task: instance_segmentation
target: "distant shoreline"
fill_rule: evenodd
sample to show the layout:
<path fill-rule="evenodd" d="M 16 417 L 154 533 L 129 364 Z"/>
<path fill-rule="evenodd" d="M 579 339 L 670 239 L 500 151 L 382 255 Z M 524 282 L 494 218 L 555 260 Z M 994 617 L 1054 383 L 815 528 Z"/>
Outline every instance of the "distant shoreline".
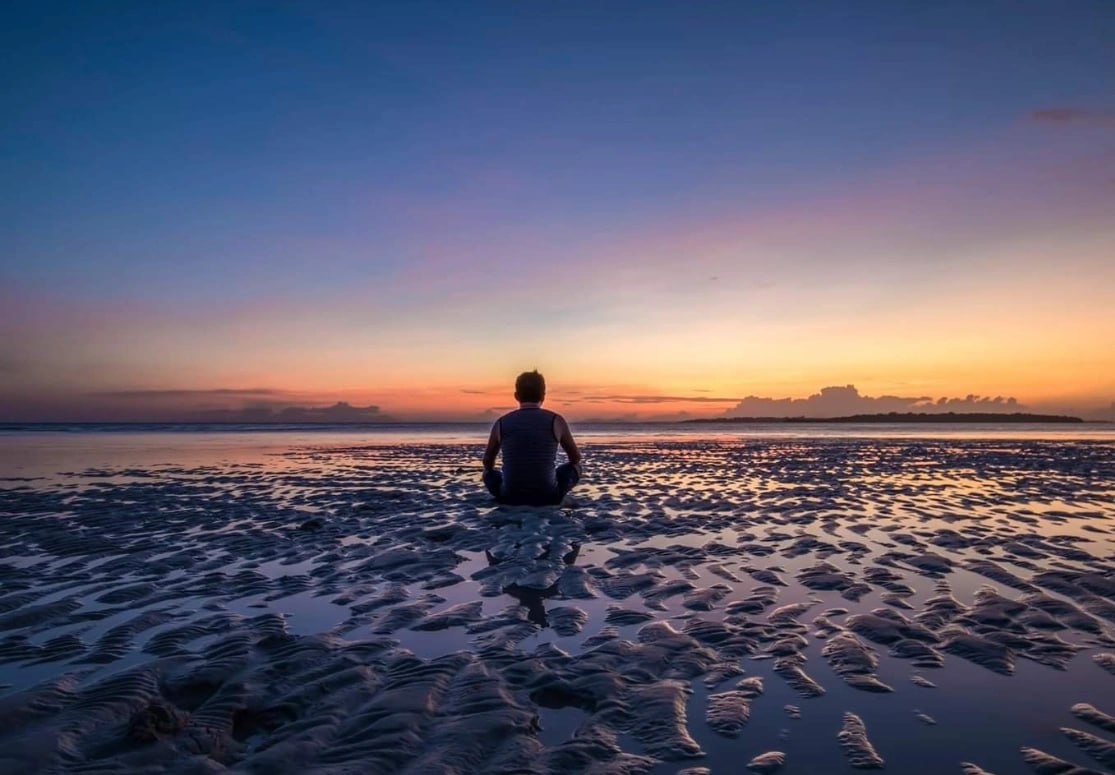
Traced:
<path fill-rule="evenodd" d="M 722 426 L 726 425 L 893 424 L 1056 424 L 1113 425 L 1109 420 L 1087 420 L 1073 416 L 1024 413 L 878 413 L 825 418 L 803 417 L 722 417 L 679 420 L 626 420 L 595 418 L 577 421 L 575 426 L 626 426 L 703 425 Z M 166 421 L 50 422 L 0 421 L 0 432 L 41 431 L 150 431 L 154 430 L 175 431 L 256 430 L 260 431 L 345 429 L 390 430 L 457 428 L 488 428 L 491 421 L 460 421 L 294 422 L 233 422 Z"/>
<path fill-rule="evenodd" d="M 738 417 L 693 419 L 682 421 L 688 424 L 789 423 L 973 423 L 1048 423 L 1069 424 L 1086 422 L 1081 418 L 1073 416 L 1024 413 L 902 413 L 892 412 L 890 413 L 864 414 L 828 418 L 796 417 L 771 418 L 767 417 Z"/>

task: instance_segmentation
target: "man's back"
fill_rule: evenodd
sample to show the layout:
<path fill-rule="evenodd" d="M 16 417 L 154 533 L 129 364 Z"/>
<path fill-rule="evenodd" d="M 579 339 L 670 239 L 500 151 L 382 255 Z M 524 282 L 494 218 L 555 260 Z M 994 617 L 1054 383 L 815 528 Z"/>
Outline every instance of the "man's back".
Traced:
<path fill-rule="evenodd" d="M 483 458 L 485 488 L 500 502 L 518 505 L 541 505 L 558 504 L 580 478 L 581 455 L 568 424 L 560 415 L 540 408 L 546 394 L 544 377 L 537 371 L 521 373 L 515 382 L 515 398 L 521 407 L 501 417 L 493 426 Z M 555 470 L 554 466 L 559 444 L 570 460 Z M 494 468 L 502 447 L 503 453 L 502 471 Z"/>
<path fill-rule="evenodd" d="M 523 408 L 510 412 L 498 420 L 502 449 L 503 499 L 510 503 L 527 503 L 548 502 L 556 498 L 558 491 L 558 484 L 555 472 L 555 464 L 559 440 L 554 429 L 559 416 L 549 410 L 538 408 Z"/>

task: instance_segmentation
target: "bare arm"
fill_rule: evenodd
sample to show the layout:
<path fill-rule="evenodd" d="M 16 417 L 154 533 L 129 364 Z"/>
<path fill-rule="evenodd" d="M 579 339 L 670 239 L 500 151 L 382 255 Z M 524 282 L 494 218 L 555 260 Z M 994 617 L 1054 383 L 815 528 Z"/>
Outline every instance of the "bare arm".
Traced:
<path fill-rule="evenodd" d="M 496 459 L 500 449 L 501 443 L 501 439 L 499 422 L 497 421 L 493 426 L 483 458 L 483 466 L 485 470 L 491 470 L 495 468 Z"/>
<path fill-rule="evenodd" d="M 570 462 L 577 470 L 580 474 L 582 465 L 582 456 L 578 448 L 568 424 L 563 417 L 558 416 L 555 421 L 555 433 L 562 448 L 565 452 Z"/>

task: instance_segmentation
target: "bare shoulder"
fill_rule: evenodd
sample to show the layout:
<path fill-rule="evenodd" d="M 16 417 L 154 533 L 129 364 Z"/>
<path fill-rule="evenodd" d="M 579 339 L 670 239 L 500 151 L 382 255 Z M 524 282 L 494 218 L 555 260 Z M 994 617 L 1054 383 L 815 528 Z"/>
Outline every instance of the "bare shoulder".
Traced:
<path fill-rule="evenodd" d="M 555 430 L 559 432 L 559 436 L 571 435 L 571 429 L 567 421 L 562 415 L 555 413 L 554 422 Z"/>

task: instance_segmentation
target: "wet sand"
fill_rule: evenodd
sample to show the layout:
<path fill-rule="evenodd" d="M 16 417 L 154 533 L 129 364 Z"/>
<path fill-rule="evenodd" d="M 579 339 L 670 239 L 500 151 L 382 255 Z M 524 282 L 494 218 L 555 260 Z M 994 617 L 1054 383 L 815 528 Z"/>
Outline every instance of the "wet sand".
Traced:
<path fill-rule="evenodd" d="M 479 487 L 477 445 L 419 443 L 295 449 L 275 454 L 79 469 L 0 480 L 0 772 L 574 772 L 619 773 L 735 772 L 1080 773 L 1115 769 L 1115 445 L 1104 441 L 908 439 L 737 439 L 645 439 L 587 443 L 587 478 L 563 509 L 496 507 Z"/>

